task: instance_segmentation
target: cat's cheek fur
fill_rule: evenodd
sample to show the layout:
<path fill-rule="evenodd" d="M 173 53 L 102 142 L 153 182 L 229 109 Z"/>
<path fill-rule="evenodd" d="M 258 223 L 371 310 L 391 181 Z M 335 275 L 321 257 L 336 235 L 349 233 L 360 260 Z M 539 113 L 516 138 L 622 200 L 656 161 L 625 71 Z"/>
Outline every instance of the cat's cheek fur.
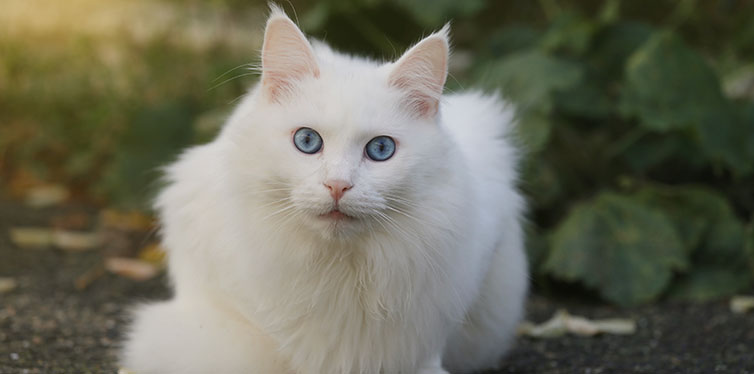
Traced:
<path fill-rule="evenodd" d="M 387 83 L 395 67 L 337 54 L 327 47 L 314 48 L 317 76 L 295 77 L 272 104 L 258 86 L 243 100 L 214 142 L 190 149 L 167 169 L 168 187 L 159 195 L 156 205 L 163 227 L 163 243 L 168 252 L 169 275 L 176 291 L 172 300 L 138 307 L 122 353 L 122 365 L 141 373 L 182 373 L 413 374 L 467 373 L 495 367 L 510 344 L 522 313 L 528 281 L 520 219 L 524 204 L 515 187 L 517 154 L 507 139 L 513 122 L 513 110 L 496 97 L 473 93 L 447 95 L 440 98 L 438 118 L 406 111 L 404 93 Z M 334 204 L 323 182 L 333 178 L 353 181 L 353 189 L 342 196 L 343 211 L 363 209 L 364 216 L 339 228 L 326 221 L 315 221 L 318 210 Z M 400 140 L 395 157 L 382 163 L 363 159 L 363 147 L 371 138 L 385 134 Z M 325 140 L 321 153 L 302 155 L 291 142 L 291 131 L 301 126 L 314 128 Z M 436 41 L 414 51 L 448 46 Z M 271 18 L 284 23 L 282 12 L 276 10 Z"/>

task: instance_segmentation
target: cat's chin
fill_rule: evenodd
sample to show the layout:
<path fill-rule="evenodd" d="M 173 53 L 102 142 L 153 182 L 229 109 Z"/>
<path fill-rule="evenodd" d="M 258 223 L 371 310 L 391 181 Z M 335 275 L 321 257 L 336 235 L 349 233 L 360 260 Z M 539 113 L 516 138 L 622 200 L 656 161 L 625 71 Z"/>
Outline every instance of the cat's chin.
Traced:
<path fill-rule="evenodd" d="M 309 221 L 309 225 L 311 229 L 321 235 L 324 239 L 333 240 L 341 240 L 350 238 L 362 232 L 363 230 L 363 222 L 358 218 L 347 214 L 337 209 L 323 214 L 319 214 L 313 217 Z"/>
<path fill-rule="evenodd" d="M 355 218 L 337 209 L 335 209 L 327 213 L 319 215 L 318 218 L 325 221 L 336 222 L 343 221 L 347 221 L 354 220 Z"/>

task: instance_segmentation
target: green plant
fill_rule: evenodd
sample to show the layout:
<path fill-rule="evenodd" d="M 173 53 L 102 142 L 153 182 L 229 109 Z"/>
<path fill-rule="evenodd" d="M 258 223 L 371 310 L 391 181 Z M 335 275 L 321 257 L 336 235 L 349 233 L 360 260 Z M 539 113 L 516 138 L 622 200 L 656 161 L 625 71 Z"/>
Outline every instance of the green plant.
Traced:
<path fill-rule="evenodd" d="M 566 11 L 539 36 L 514 51 L 490 58 L 477 68 L 479 80 L 491 88 L 499 88 L 518 105 L 521 137 L 531 153 L 525 169 L 525 187 L 533 198 L 535 220 L 540 228 L 538 234 L 548 237 L 544 250 L 540 244 L 533 265 L 536 274 L 570 282 L 577 281 L 596 291 L 607 300 L 625 306 L 654 300 L 665 294 L 674 298 L 702 300 L 735 293 L 751 286 L 754 275 L 751 253 L 746 251 L 746 223 L 754 208 L 746 194 L 754 192 L 754 103 L 725 97 L 716 71 L 673 30 L 606 17 L 591 19 Z"/>

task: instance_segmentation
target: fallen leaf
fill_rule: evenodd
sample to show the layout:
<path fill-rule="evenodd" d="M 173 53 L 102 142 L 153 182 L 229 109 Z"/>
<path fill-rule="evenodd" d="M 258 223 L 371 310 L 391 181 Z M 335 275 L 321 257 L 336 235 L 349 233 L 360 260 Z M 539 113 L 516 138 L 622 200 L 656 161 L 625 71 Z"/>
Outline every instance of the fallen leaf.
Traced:
<path fill-rule="evenodd" d="M 81 232 L 38 227 L 14 227 L 9 230 L 11 239 L 14 244 L 22 248 L 28 248 L 39 249 L 54 246 L 60 249 L 68 251 L 82 251 L 92 249 L 98 246 L 100 242 L 100 238 L 97 233 Z"/>
<path fill-rule="evenodd" d="M 60 185 L 43 185 L 32 187 L 26 192 L 25 201 L 28 206 L 38 208 L 46 207 L 59 204 L 66 200 L 70 195 L 68 190 L 64 187 Z"/>
<path fill-rule="evenodd" d="M 120 367 L 122 368 L 119 368 L 117 374 L 136 374 L 136 372 L 129 369 L 124 368 Z"/>
<path fill-rule="evenodd" d="M 17 283 L 14 278 L 4 277 L 0 277 L 0 294 L 8 293 L 9 292 L 13 290 L 17 287 Z"/>
<path fill-rule="evenodd" d="M 754 296 L 733 296 L 730 302 L 730 308 L 733 313 L 742 314 L 754 309 Z"/>
<path fill-rule="evenodd" d="M 614 319 L 592 320 L 579 316 L 573 316 L 564 310 L 558 310 L 551 319 L 539 325 L 526 321 L 519 326 L 519 334 L 537 338 L 547 338 L 558 337 L 569 333 L 581 336 L 592 336 L 603 333 L 610 334 L 633 334 L 636 330 L 636 325 L 635 321 L 628 319 Z"/>
<path fill-rule="evenodd" d="M 144 231 L 150 229 L 154 221 L 151 217 L 140 212 L 135 211 L 127 212 L 122 212 L 110 209 L 102 210 L 100 217 L 103 226 L 126 231 Z"/>
<path fill-rule="evenodd" d="M 153 243 L 148 245 L 141 249 L 138 255 L 138 258 L 159 267 L 164 267 L 166 253 L 160 245 L 156 243 Z"/>
<path fill-rule="evenodd" d="M 636 333 L 636 322 L 630 319 L 614 318 L 616 319 L 610 319 L 594 320 L 590 321 L 596 328 L 596 333 L 601 333 L 617 335 L 630 335 Z"/>
<path fill-rule="evenodd" d="M 563 318 L 559 315 L 560 311 L 549 320 L 538 325 L 528 321 L 522 323 L 519 328 L 519 335 L 526 335 L 539 338 L 550 338 L 565 335 L 567 331 L 565 325 Z"/>
<path fill-rule="evenodd" d="M 63 230 L 53 230 L 53 244 L 60 249 L 68 251 L 83 251 L 96 248 L 100 243 L 100 236 L 96 233 L 82 232 Z"/>
<path fill-rule="evenodd" d="M 122 257 L 110 257 L 105 260 L 105 268 L 110 272 L 116 274 L 138 281 L 144 281 L 153 278 L 159 273 L 160 269 L 156 266 L 148 262 L 142 260 Z"/>
<path fill-rule="evenodd" d="M 49 247 L 53 241 L 53 230 L 48 228 L 28 227 L 14 227 L 9 230 L 11 241 L 17 246 L 23 248 L 42 248 Z"/>

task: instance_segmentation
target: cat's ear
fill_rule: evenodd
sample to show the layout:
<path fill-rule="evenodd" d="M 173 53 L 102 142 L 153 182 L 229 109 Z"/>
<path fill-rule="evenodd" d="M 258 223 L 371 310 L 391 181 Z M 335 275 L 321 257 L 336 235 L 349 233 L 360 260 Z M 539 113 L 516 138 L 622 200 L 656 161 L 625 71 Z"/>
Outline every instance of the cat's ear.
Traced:
<path fill-rule="evenodd" d="M 261 86 L 264 94 L 271 101 L 278 102 L 293 91 L 297 82 L 310 77 L 319 77 L 319 68 L 312 47 L 304 35 L 291 19 L 290 20 L 282 10 L 274 4 L 270 4 L 271 13 L 267 21 L 262 51 L 262 71 Z"/>
<path fill-rule="evenodd" d="M 449 25 L 445 25 L 441 30 L 425 38 L 406 52 L 394 65 L 389 77 L 389 84 L 404 91 L 407 108 L 420 117 L 433 117 L 438 113 L 439 102 L 447 76 L 447 69 L 449 50 L 449 43 L 448 39 Z"/>

